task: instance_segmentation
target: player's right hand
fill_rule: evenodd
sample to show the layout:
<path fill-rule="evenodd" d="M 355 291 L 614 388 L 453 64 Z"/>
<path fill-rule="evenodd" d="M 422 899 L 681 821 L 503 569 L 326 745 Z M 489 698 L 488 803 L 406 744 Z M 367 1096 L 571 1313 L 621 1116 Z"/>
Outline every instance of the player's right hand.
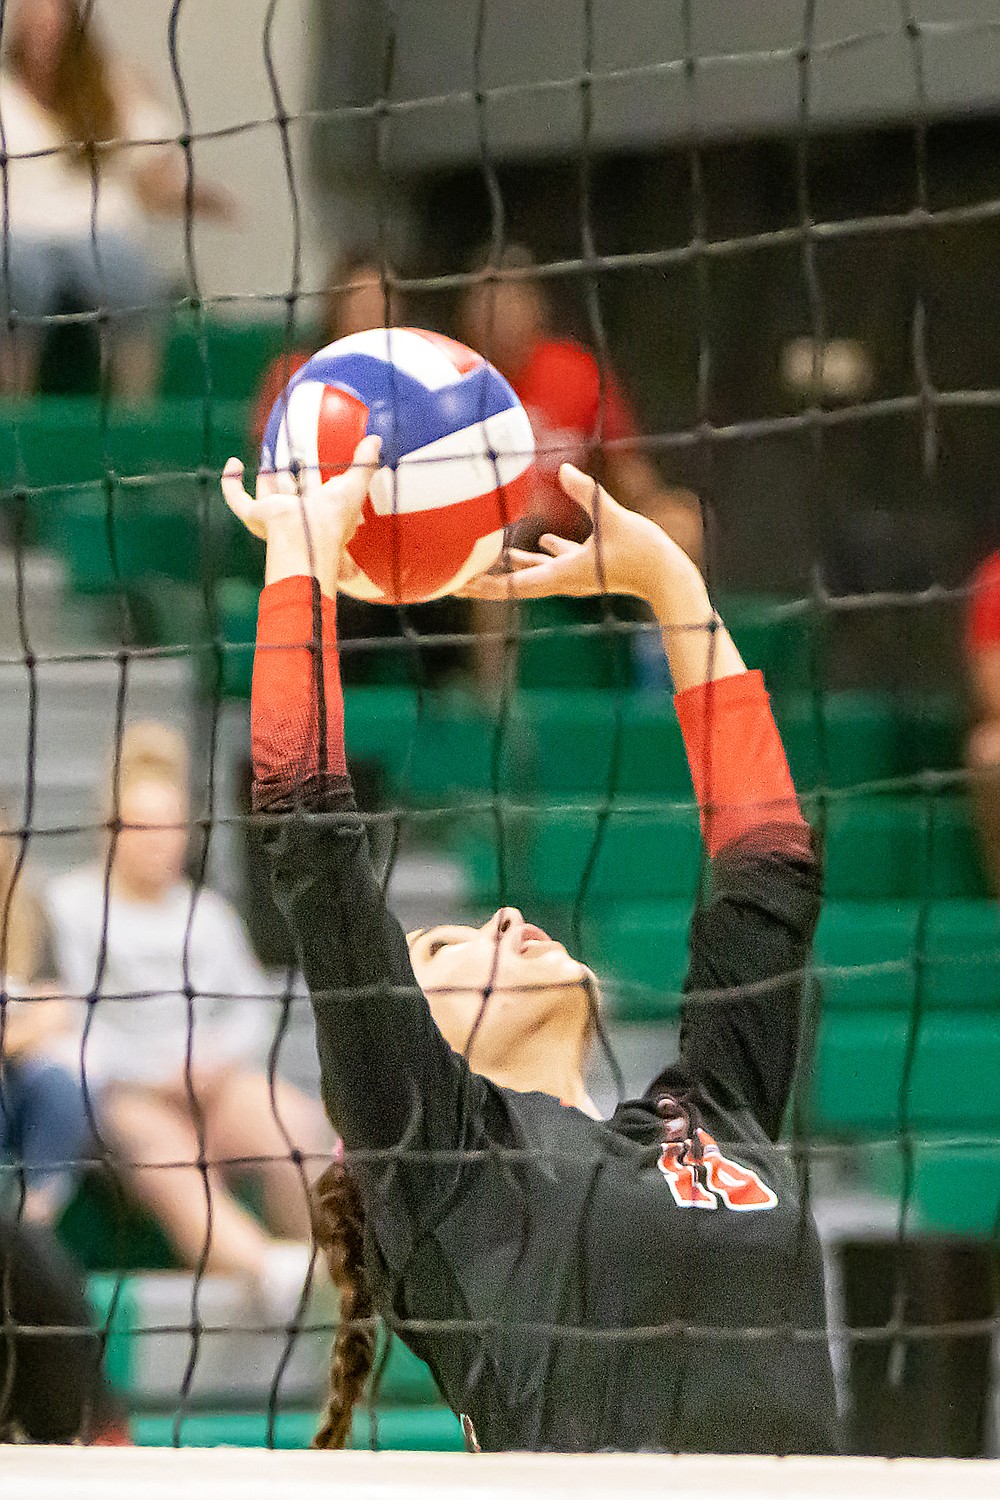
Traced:
<path fill-rule="evenodd" d="M 271 583 L 279 577 L 303 574 L 317 577 L 324 591 L 332 595 L 349 562 L 343 551 L 359 525 L 363 505 L 378 463 L 382 439 L 369 435 L 358 444 L 349 469 L 322 484 L 300 484 L 296 493 L 279 488 L 274 474 L 260 473 L 253 499 L 243 485 L 243 466 L 237 458 L 229 459 L 220 481 L 226 504 L 251 533 L 267 543 L 266 579 Z"/>
<path fill-rule="evenodd" d="M 462 596 L 490 600 L 529 599 L 555 595 L 581 597 L 604 593 L 630 595 L 652 602 L 669 582 L 672 571 L 697 571 L 685 552 L 654 522 L 620 505 L 592 478 L 566 462 L 560 467 L 559 480 L 564 492 L 585 510 L 593 524 L 591 536 L 581 544 L 547 533 L 538 540 L 543 554 L 511 548 L 505 555 L 508 571 L 481 575 L 462 589 Z"/>

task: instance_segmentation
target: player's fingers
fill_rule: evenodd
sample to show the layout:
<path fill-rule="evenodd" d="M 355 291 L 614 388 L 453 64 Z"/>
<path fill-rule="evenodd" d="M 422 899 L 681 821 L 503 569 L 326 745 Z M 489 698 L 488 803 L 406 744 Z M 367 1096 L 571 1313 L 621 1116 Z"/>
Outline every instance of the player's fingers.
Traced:
<path fill-rule="evenodd" d="M 539 539 L 539 546 L 552 556 L 562 556 L 579 550 L 579 544 L 554 534 L 543 534 Z"/>
<path fill-rule="evenodd" d="M 593 522 L 599 508 L 611 502 L 611 498 L 592 476 L 588 475 L 571 464 L 563 463 L 559 470 L 559 481 L 562 488 L 567 495 L 583 508 Z"/>
<path fill-rule="evenodd" d="M 230 509 L 243 524 L 256 535 L 261 535 L 252 515 L 254 502 L 244 488 L 243 479 L 243 465 L 238 458 L 232 457 L 227 461 L 221 479 L 221 487 L 224 498 Z"/>
<path fill-rule="evenodd" d="M 278 476 L 273 472 L 262 470 L 258 472 L 255 491 L 256 499 L 259 502 L 270 498 L 278 492 Z"/>
<path fill-rule="evenodd" d="M 558 590 L 558 578 L 553 572 L 552 564 L 546 561 L 520 571 L 501 574 L 483 575 L 468 585 L 469 597 L 492 600 L 524 599 L 544 597 Z"/>

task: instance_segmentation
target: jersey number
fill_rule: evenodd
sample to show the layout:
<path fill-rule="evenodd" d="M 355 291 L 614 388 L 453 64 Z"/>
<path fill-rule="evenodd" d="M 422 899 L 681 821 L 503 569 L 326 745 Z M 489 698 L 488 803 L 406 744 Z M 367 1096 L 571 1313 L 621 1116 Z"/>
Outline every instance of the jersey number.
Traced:
<path fill-rule="evenodd" d="M 702 1162 L 681 1161 L 685 1142 L 671 1142 L 664 1145 L 657 1165 L 665 1177 L 676 1204 L 682 1208 L 716 1209 L 721 1201 L 726 1208 L 740 1212 L 768 1210 L 776 1206 L 778 1197 L 762 1180 L 757 1172 L 723 1156 L 715 1140 L 706 1132 L 699 1129 L 698 1135 L 702 1148 Z"/>

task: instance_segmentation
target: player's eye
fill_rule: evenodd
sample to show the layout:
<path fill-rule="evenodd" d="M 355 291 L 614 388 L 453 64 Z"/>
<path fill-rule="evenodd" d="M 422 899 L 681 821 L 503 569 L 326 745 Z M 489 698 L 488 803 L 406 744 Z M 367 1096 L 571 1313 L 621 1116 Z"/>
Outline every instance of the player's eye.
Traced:
<path fill-rule="evenodd" d="M 437 952 L 447 945 L 449 940 L 446 938 L 440 938 L 432 940 L 428 947 L 428 958 L 433 958 Z"/>

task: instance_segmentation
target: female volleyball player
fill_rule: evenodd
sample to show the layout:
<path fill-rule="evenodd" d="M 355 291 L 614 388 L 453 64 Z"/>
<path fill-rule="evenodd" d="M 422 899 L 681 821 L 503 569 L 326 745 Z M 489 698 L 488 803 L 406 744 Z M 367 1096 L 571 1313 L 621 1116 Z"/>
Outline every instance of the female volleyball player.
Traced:
<path fill-rule="evenodd" d="M 276 887 L 312 993 L 326 1105 L 347 1151 L 318 1184 L 317 1232 L 342 1295 L 330 1405 L 317 1445 L 342 1446 L 371 1364 L 375 1310 L 428 1362 L 453 1409 L 470 1417 L 482 1448 L 821 1451 L 834 1447 L 835 1411 L 818 1240 L 791 1163 L 776 1143 L 794 1069 L 802 975 L 818 910 L 819 872 L 759 674 L 747 672 L 730 638 L 715 619 L 698 569 L 653 523 L 624 510 L 576 469 L 563 468 L 562 484 L 591 514 L 595 534 L 583 545 L 547 538 L 550 555 L 512 554 L 512 575 L 479 583 L 482 594 L 631 593 L 649 602 L 662 626 L 713 873 L 711 896 L 694 917 L 679 1061 L 604 1121 L 588 1100 L 583 1073 L 592 1025 L 593 976 L 563 946 L 507 908 L 480 928 L 437 926 L 406 938 L 386 909 L 346 772 L 334 602 L 344 545 L 355 529 L 379 442 L 366 438 L 349 473 L 302 499 L 274 494 L 266 483 L 250 501 L 233 460 L 222 483 L 230 507 L 268 545 L 254 671 L 252 733 L 257 807 L 266 814 Z"/>

